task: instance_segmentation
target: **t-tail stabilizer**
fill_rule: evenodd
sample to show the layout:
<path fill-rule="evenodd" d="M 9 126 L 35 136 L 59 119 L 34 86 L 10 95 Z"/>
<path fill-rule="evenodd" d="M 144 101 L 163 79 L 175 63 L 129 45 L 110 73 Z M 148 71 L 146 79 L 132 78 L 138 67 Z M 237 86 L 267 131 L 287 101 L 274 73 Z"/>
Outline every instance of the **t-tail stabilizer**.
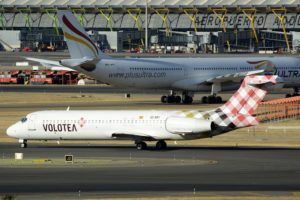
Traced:
<path fill-rule="evenodd" d="M 210 112 L 210 118 L 216 125 L 222 129 L 222 132 L 226 132 L 236 128 L 240 128 L 245 127 L 256 125 L 259 123 L 259 119 L 253 116 L 254 112 L 267 93 L 267 90 L 271 88 L 275 84 L 282 81 L 278 76 L 274 75 L 253 75 L 245 77 L 240 87 L 230 99 L 222 106 L 213 111 Z"/>

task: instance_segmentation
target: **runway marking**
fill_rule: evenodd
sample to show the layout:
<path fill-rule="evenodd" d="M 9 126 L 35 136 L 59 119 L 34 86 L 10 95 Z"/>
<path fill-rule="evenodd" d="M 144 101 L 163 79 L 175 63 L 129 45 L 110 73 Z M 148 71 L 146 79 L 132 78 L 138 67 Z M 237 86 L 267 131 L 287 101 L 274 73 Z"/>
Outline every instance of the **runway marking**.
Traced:
<path fill-rule="evenodd" d="M 72 167 L 76 168 L 77 167 L 92 167 L 90 168 L 98 167 L 96 168 L 103 167 L 142 167 L 165 166 L 185 166 L 200 165 L 198 166 L 205 165 L 213 165 L 219 163 L 214 160 L 208 160 L 186 159 L 175 159 L 147 158 L 137 158 L 127 159 L 115 157 L 109 158 L 108 157 L 102 158 L 96 157 L 98 158 L 75 158 L 73 164 L 66 164 L 62 157 L 61 159 L 55 157 L 54 159 L 50 158 L 25 159 L 21 160 L 8 159 L 8 158 L 1 160 L 0 164 L 0 168 L 5 167 L 25 168 L 44 167 L 54 167 L 52 168 L 59 167 L 66 168 Z"/>

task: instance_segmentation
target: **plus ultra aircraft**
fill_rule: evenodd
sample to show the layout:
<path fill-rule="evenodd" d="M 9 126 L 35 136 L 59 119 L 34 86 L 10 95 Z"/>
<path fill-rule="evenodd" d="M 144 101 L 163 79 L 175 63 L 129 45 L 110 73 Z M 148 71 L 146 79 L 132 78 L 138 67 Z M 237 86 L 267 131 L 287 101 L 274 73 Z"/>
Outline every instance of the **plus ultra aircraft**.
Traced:
<path fill-rule="evenodd" d="M 105 83 L 119 87 L 126 88 L 157 89 L 166 89 L 171 91 L 170 95 L 160 97 L 163 103 L 192 103 L 195 92 L 211 91 L 211 95 L 202 97 L 202 103 L 222 103 L 221 97 L 216 95 L 219 91 L 233 90 L 237 89 L 245 76 L 256 74 L 273 74 L 278 75 L 284 79 L 284 87 L 290 87 L 295 89 L 295 95 L 299 87 L 300 67 L 300 59 L 296 57 L 253 57 L 249 58 L 245 57 L 205 58 L 113 58 L 100 51 L 73 14 L 69 11 L 58 11 L 57 15 L 68 46 L 71 58 L 58 61 L 54 61 L 34 58 L 26 58 L 29 60 L 39 62 L 46 66 L 55 66 L 66 67 L 78 71 Z"/>

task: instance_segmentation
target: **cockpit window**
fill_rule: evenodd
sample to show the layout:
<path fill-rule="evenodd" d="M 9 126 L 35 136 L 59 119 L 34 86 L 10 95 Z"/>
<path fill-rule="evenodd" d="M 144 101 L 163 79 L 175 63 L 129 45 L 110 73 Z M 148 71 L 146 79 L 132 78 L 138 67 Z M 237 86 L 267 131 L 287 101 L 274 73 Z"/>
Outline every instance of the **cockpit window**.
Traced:
<path fill-rule="evenodd" d="M 27 121 L 27 119 L 28 118 L 24 117 L 22 118 L 21 119 L 22 124 L 23 123 Z"/>

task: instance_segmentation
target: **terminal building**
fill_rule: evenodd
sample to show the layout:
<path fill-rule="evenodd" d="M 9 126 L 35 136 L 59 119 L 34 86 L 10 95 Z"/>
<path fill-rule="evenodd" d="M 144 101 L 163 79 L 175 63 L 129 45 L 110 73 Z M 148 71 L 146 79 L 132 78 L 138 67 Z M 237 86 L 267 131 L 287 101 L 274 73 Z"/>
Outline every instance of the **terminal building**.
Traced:
<path fill-rule="evenodd" d="M 276 1 L 270 0 L 1 0 L 0 5 L 0 18 L 1 34 L 0 42 L 5 49 L 14 48 L 19 44 L 19 48 L 40 51 L 51 51 L 65 48 L 65 43 L 56 16 L 57 9 L 67 9 L 72 11 L 81 23 L 91 35 L 102 50 L 111 51 L 122 51 L 126 50 L 135 51 L 148 50 L 152 52 L 199 52 L 203 53 L 228 52 L 285 52 L 298 51 L 299 41 L 300 17 L 299 10 L 299 0 L 280 0 Z M 19 35 L 15 38 L 20 42 L 11 42 L 12 38 L 6 35 Z"/>

